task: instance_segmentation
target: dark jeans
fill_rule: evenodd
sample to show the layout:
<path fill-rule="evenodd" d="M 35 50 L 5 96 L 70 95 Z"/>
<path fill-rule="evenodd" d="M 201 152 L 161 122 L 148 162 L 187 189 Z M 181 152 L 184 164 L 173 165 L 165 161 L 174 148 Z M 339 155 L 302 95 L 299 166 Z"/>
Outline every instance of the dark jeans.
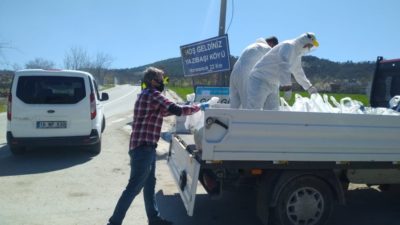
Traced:
<path fill-rule="evenodd" d="M 126 213 L 132 202 L 136 196 L 141 190 L 143 188 L 144 199 L 146 212 L 149 221 L 158 217 L 159 215 L 157 204 L 155 200 L 155 183 L 156 185 L 155 170 L 156 152 L 155 150 L 156 146 L 140 146 L 131 151 L 130 149 L 129 153 L 131 160 L 131 172 L 129 182 L 126 188 L 123 192 L 117 204 L 113 214 L 109 221 L 109 225 L 121 225 Z"/>

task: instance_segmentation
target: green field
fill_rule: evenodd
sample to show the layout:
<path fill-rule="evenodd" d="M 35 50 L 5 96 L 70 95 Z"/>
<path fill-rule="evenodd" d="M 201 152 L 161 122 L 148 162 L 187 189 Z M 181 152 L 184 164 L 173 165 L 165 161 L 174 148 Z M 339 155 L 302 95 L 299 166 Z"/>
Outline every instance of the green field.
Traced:
<path fill-rule="evenodd" d="M 327 93 L 328 96 L 334 96 L 339 102 L 341 98 L 348 97 L 349 97 L 354 100 L 357 100 L 363 103 L 365 107 L 366 106 L 369 106 L 369 100 L 367 96 L 366 95 L 358 94 L 351 94 L 333 93 Z M 168 87 L 175 92 L 184 100 L 186 100 L 186 95 L 194 92 L 192 87 Z M 291 105 L 293 105 L 294 99 L 294 94 L 297 93 L 298 93 L 304 97 L 309 97 L 309 94 L 306 92 L 294 92 L 293 95 L 292 99 L 288 102 Z"/>
<path fill-rule="evenodd" d="M 345 97 L 349 97 L 355 100 L 361 101 L 365 106 L 369 106 L 369 100 L 366 95 L 356 94 L 346 94 L 330 93 L 326 93 L 330 96 L 334 96 L 338 101 L 343 98 Z M 186 95 L 194 92 L 192 87 L 168 87 L 175 92 L 184 100 L 186 100 Z M 5 112 L 7 107 L 6 106 L 6 99 L 0 99 L 0 112 Z M 305 97 L 309 96 L 307 92 L 299 92 L 299 94 Z M 289 105 L 293 105 L 294 100 L 293 96 L 290 102 L 289 100 Z"/>
<path fill-rule="evenodd" d="M 5 99 L 1 98 L 0 99 L 0 112 L 5 112 L 7 109 L 7 100 L 4 98 Z"/>

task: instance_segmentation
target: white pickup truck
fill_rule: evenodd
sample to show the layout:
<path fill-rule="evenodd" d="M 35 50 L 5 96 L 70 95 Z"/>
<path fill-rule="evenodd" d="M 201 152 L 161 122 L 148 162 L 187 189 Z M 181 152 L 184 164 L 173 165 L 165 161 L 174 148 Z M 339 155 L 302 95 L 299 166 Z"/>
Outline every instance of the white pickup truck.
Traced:
<path fill-rule="evenodd" d="M 207 192 L 212 195 L 221 194 L 224 190 L 238 187 L 242 183 L 251 184 L 257 192 L 257 213 L 264 225 L 270 220 L 279 225 L 318 225 L 327 223 L 336 203 L 345 204 L 345 192 L 350 183 L 358 183 L 380 185 L 400 184 L 400 116 L 395 116 L 279 111 L 268 111 L 222 108 L 210 108 L 205 111 L 205 119 L 202 142 L 202 150 L 196 149 L 193 134 L 174 134 L 171 142 L 168 163 L 179 190 L 188 214 L 193 215 L 198 180 L 202 184 Z M 400 60 L 384 60 L 379 56 L 373 82 L 370 102 L 372 107 L 387 106 L 390 97 L 400 94 Z"/>

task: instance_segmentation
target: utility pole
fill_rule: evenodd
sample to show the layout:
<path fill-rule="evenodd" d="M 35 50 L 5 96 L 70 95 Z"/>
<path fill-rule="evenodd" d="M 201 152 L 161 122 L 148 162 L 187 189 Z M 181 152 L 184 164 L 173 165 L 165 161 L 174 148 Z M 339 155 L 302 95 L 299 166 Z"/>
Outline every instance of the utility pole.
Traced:
<path fill-rule="evenodd" d="M 220 16 L 219 27 L 219 36 L 221 36 L 225 34 L 225 30 L 226 16 L 227 1 L 225 0 L 221 0 Z"/>
<path fill-rule="evenodd" d="M 219 36 L 221 36 L 225 35 L 225 31 L 226 15 L 227 1 L 225 0 L 221 0 L 220 14 L 219 29 Z M 225 79 L 227 72 L 220 72 L 218 79 L 218 85 L 221 86 L 227 86 L 227 83 Z M 230 60 L 230 56 L 228 56 L 229 58 Z"/>

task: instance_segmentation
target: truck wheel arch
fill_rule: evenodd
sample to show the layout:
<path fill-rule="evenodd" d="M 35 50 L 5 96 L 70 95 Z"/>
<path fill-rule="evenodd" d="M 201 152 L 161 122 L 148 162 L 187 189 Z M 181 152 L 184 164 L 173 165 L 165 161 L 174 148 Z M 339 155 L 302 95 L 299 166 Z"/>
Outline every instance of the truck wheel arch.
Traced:
<path fill-rule="evenodd" d="M 302 176 L 314 176 L 326 182 L 331 189 L 335 200 L 340 204 L 345 204 L 345 195 L 340 181 L 333 171 L 329 170 L 314 171 L 295 171 L 283 171 L 281 172 L 277 181 L 274 185 L 273 191 L 271 194 L 271 198 L 270 207 L 275 207 L 277 204 L 278 198 L 283 189 L 289 182 Z"/>
<path fill-rule="evenodd" d="M 269 214 L 272 213 L 272 209 L 278 205 L 279 197 L 281 193 L 290 182 L 294 180 L 298 179 L 302 177 L 313 177 L 323 182 L 329 187 L 332 194 L 332 200 L 344 204 L 345 201 L 344 192 L 339 179 L 332 170 L 323 170 L 319 171 L 311 170 L 267 170 L 261 178 L 258 188 L 257 195 L 257 214 L 259 218 L 263 224 L 269 224 Z"/>

